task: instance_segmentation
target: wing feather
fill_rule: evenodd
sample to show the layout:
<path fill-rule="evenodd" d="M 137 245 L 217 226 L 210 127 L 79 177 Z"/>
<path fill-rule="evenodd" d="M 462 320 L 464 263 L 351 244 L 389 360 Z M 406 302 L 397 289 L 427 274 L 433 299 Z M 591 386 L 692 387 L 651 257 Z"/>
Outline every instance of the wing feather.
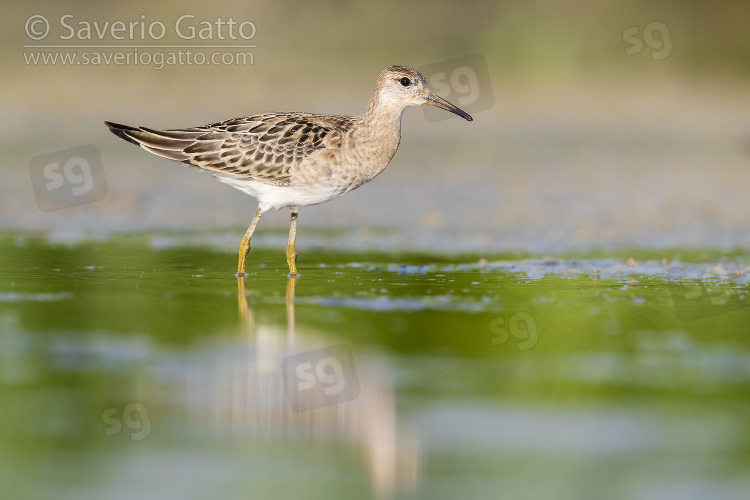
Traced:
<path fill-rule="evenodd" d="M 323 148 L 335 149 L 341 146 L 341 137 L 354 119 L 350 117 L 318 115 L 302 113 L 271 113 L 233 119 L 203 126 L 184 129 L 161 130 L 144 127 L 134 127 L 108 122 L 104 122 L 115 135 L 152 153 L 170 159 L 183 162 L 210 171 L 244 177 L 278 185 L 289 185 L 291 181 L 290 170 L 304 161 L 308 156 Z"/>

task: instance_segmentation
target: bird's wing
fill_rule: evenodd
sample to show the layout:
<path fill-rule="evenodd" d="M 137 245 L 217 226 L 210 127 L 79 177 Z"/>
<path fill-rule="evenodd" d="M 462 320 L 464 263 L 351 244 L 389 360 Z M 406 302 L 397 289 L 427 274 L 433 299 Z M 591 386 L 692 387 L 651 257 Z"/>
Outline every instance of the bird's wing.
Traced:
<path fill-rule="evenodd" d="M 278 185 L 290 185 L 290 168 L 300 164 L 311 154 L 323 148 L 334 149 L 340 147 L 343 133 L 353 118 L 297 113 L 271 113 L 228 120 L 199 127 L 173 130 L 158 130 L 145 127 L 134 127 L 108 122 L 104 122 L 115 135 L 159 156 L 193 165 L 206 170 L 247 178 Z"/>

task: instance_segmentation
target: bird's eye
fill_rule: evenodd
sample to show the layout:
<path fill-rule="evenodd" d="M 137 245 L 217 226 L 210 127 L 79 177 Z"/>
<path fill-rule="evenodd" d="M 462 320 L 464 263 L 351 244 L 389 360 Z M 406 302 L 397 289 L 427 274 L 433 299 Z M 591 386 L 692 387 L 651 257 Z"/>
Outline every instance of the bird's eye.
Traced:
<path fill-rule="evenodd" d="M 405 87 L 410 85 L 411 84 L 411 80 L 410 79 L 406 77 L 402 77 L 400 80 L 401 85 Z"/>

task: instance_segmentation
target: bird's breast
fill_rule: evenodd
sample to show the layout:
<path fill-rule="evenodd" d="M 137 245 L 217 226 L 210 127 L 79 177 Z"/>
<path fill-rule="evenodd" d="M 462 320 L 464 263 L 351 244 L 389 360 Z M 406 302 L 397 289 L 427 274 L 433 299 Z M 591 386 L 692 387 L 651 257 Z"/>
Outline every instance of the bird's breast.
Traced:
<path fill-rule="evenodd" d="M 384 130 L 377 134 L 364 133 L 358 134 L 352 134 L 344 138 L 341 150 L 342 165 L 346 170 L 350 170 L 362 183 L 369 181 L 382 172 L 387 166 L 397 150 L 400 140 L 400 129 L 391 130 Z"/>

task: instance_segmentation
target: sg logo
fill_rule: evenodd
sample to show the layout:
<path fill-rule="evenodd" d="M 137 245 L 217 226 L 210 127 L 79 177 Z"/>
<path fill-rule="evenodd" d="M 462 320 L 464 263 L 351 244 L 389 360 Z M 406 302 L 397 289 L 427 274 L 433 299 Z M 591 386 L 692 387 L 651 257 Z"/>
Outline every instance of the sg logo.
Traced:
<path fill-rule="evenodd" d="M 476 54 L 425 66 L 419 69 L 426 81 L 428 87 L 434 92 L 467 112 L 472 114 L 490 109 L 494 104 L 494 95 L 486 61 L 481 55 Z M 438 121 L 450 118 L 450 114 L 444 113 L 430 106 L 423 106 L 425 117 L 430 121 Z"/>
<path fill-rule="evenodd" d="M 305 362 L 296 366 L 295 373 L 299 381 L 298 386 L 298 390 L 303 391 L 314 388 L 316 384 L 321 383 L 324 395 L 327 396 L 334 396 L 340 393 L 346 386 L 344 378 L 343 368 L 340 361 L 333 357 L 329 356 L 319 360 L 314 369 L 311 362 Z"/>
<path fill-rule="evenodd" d="M 672 49 L 672 42 L 669 30 L 666 24 L 660 21 L 653 21 L 645 26 L 643 30 L 642 41 L 640 37 L 640 26 L 629 27 L 622 32 L 622 39 L 626 44 L 625 51 L 626 55 L 632 55 L 641 53 L 644 48 L 644 41 L 651 51 L 651 58 L 655 61 L 664 59 L 671 55 Z"/>
<path fill-rule="evenodd" d="M 491 342 L 493 346 L 503 344 L 509 341 L 512 336 L 516 341 L 516 346 L 517 350 L 522 351 L 533 348 L 538 342 L 538 332 L 533 317 L 527 312 L 519 312 L 512 315 L 509 319 L 506 326 L 505 318 L 501 317 L 490 320 L 487 327 L 491 335 Z"/>
<path fill-rule="evenodd" d="M 151 432 L 151 425 L 149 415 L 146 406 L 142 403 L 137 401 L 126 404 L 119 415 L 118 407 L 114 407 L 106 409 L 101 414 L 102 421 L 105 426 L 104 432 L 105 436 L 110 436 L 120 434 L 123 429 L 123 423 L 130 431 L 130 437 L 131 441 L 139 441 L 149 436 Z"/>
<path fill-rule="evenodd" d="M 30 174 L 38 206 L 44 212 L 50 212 L 83 204 L 99 201 L 107 196 L 108 191 L 100 154 L 98 149 L 92 145 L 86 145 L 35 157 L 29 163 Z"/>
<path fill-rule="evenodd" d="M 300 412 L 353 400 L 359 396 L 360 390 L 358 378 L 354 366 L 353 356 L 348 346 L 342 344 L 287 357 L 282 360 L 282 373 L 289 403 L 293 410 Z"/>

